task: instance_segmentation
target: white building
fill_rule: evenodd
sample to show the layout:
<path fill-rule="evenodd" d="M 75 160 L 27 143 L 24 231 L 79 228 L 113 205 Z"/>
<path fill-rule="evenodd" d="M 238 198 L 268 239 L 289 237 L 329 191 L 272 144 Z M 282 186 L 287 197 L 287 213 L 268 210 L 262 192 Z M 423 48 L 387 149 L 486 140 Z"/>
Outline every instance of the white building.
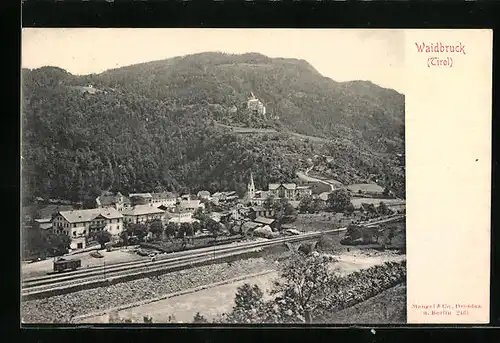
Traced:
<path fill-rule="evenodd" d="M 255 114 L 257 114 L 263 116 L 266 114 L 266 109 L 264 105 L 260 100 L 256 98 L 252 91 L 251 93 L 251 97 L 248 99 L 247 104 L 247 108 Z"/>
<path fill-rule="evenodd" d="M 158 219 L 163 221 L 165 212 L 160 209 L 148 204 L 144 205 L 137 205 L 133 207 L 125 209 L 122 213 L 124 218 L 124 223 L 134 223 L 132 224 L 141 223 L 145 223 L 149 221 Z"/>
<path fill-rule="evenodd" d="M 308 186 L 298 186 L 294 183 L 289 183 L 275 184 L 271 183 L 269 186 L 269 195 L 270 195 L 276 198 L 286 198 L 290 200 L 299 200 L 304 197 L 312 195 L 312 189 Z"/>
<path fill-rule="evenodd" d="M 92 233 L 104 230 L 110 232 L 113 236 L 117 236 L 123 231 L 123 215 L 114 208 L 98 208 L 96 209 L 62 211 L 58 212 L 52 219 L 53 232 L 58 233 L 63 233 L 67 235 L 72 239 L 70 249 L 78 249 L 85 248 L 88 236 Z"/>
<path fill-rule="evenodd" d="M 202 199 L 209 200 L 210 198 L 210 192 L 208 191 L 200 191 L 197 193 L 197 197 L 200 199 Z"/>
<path fill-rule="evenodd" d="M 168 215 L 170 217 L 168 220 L 169 223 L 177 223 L 175 224 L 188 223 L 198 222 L 200 221 L 194 218 L 193 217 L 193 212 L 188 210 L 184 210 L 180 209 L 175 212 Z"/>
<path fill-rule="evenodd" d="M 162 192 L 160 193 L 151 193 L 151 204 L 156 207 L 164 206 L 165 207 L 175 207 L 177 199 L 177 198 L 176 194 L 169 192 Z"/>
<path fill-rule="evenodd" d="M 203 209 L 204 211 L 205 207 L 204 203 L 199 200 L 188 200 L 182 199 L 184 200 L 180 200 L 179 207 L 182 210 L 187 211 L 191 211 L 193 212 L 199 208 Z"/>

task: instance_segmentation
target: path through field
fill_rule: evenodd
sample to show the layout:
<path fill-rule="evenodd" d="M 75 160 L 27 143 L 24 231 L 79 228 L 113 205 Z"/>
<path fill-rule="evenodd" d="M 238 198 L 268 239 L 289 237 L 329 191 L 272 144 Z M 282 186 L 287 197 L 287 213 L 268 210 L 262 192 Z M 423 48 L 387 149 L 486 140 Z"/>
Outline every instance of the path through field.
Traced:
<path fill-rule="evenodd" d="M 272 272 L 267 274 L 245 279 L 228 284 L 223 285 L 146 304 L 122 310 L 118 314 L 121 318 L 140 319 L 144 316 L 151 316 L 156 323 L 168 322 L 169 316 L 175 316 L 175 322 L 190 323 L 197 312 L 199 312 L 209 320 L 226 311 L 230 311 L 234 303 L 234 296 L 237 288 L 245 283 L 256 284 L 263 290 L 269 290 L 273 282 L 278 276 L 277 272 Z M 355 253 L 346 253 L 339 257 L 339 262 L 331 264 L 331 269 L 339 273 L 345 275 L 363 269 L 389 261 L 403 261 L 407 256 L 397 254 L 372 252 L 357 252 Z M 87 323 L 107 323 L 109 319 L 109 314 L 84 319 L 80 322 Z"/>

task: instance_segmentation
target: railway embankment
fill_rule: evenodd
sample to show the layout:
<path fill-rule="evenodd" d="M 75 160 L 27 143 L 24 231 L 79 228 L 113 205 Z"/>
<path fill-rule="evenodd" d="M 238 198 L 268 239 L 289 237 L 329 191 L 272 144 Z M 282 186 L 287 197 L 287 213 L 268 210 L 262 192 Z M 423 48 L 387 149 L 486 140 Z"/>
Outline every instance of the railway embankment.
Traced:
<path fill-rule="evenodd" d="M 75 317 L 102 310 L 114 308 L 132 303 L 156 298 L 160 296 L 231 279 L 276 268 L 275 259 L 286 252 L 282 247 L 279 252 L 273 247 L 261 257 L 252 257 L 245 259 L 240 259 L 230 262 L 217 263 L 193 267 L 193 268 L 175 271 L 160 275 L 145 277 L 125 282 L 110 284 L 95 288 L 85 289 L 66 294 L 62 294 L 44 298 L 23 301 L 21 305 L 22 323 L 69 323 Z"/>

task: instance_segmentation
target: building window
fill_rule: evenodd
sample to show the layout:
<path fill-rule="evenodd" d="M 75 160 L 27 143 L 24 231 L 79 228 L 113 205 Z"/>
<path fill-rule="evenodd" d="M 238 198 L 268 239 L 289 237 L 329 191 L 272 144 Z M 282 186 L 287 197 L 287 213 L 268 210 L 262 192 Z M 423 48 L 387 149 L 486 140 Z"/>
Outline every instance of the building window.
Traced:
<path fill-rule="evenodd" d="M 83 243 L 77 243 L 77 249 L 79 249 L 83 248 Z"/>
<path fill-rule="evenodd" d="M 76 231 L 73 231 L 73 236 L 76 236 Z"/>

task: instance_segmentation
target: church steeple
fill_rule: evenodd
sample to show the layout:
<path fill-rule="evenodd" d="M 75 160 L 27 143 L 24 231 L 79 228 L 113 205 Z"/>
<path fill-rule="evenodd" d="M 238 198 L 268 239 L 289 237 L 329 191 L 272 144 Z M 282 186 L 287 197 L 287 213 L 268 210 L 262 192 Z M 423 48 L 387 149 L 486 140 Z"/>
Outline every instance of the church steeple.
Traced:
<path fill-rule="evenodd" d="M 248 195 L 250 198 L 254 198 L 255 196 L 255 186 L 253 178 L 253 174 L 251 171 L 250 176 L 250 181 L 247 186 Z"/>

